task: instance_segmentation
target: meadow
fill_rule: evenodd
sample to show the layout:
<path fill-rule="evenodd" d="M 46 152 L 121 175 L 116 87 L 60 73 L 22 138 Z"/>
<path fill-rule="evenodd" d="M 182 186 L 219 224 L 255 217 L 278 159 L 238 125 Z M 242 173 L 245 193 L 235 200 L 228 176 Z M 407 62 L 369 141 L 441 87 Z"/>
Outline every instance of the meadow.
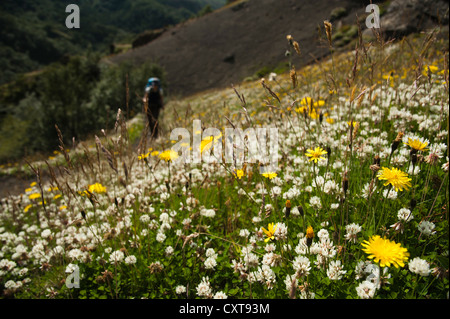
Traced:
<path fill-rule="evenodd" d="M 349 52 L 334 52 L 332 26 L 325 23 L 325 43 L 331 50 L 330 57 L 301 68 L 290 63 L 288 73 L 268 74 L 262 79 L 235 84 L 230 88 L 213 90 L 182 99 L 170 99 L 161 114 L 161 137 L 152 140 L 141 114 L 128 122 L 119 108 L 115 127 L 71 148 L 64 144 L 62 136 L 54 156 L 44 161 L 29 163 L 22 168 L 37 176 L 35 181 L 22 194 L 1 199 L 0 226 L 0 290 L 3 298 L 186 299 L 449 299 L 448 266 L 449 229 L 448 200 L 448 131 L 449 121 L 448 40 L 439 36 L 438 30 L 387 42 L 378 33 L 368 40 L 359 35 Z M 206 127 L 278 128 L 278 168 L 272 172 L 260 173 L 264 161 L 225 163 L 221 158 L 197 164 L 178 162 L 180 154 L 170 150 L 178 141 L 169 139 L 171 130 L 179 126 L 189 129 L 197 118 Z M 192 134 L 202 134 L 201 155 L 210 154 L 224 138 L 208 136 L 199 131 Z M 287 55 L 301 54 L 303 44 L 286 34 Z M 53 177 L 46 183 L 40 177 L 44 169 Z M 243 143 L 244 156 L 250 145 Z M 12 168 L 3 166 L 4 175 Z"/>

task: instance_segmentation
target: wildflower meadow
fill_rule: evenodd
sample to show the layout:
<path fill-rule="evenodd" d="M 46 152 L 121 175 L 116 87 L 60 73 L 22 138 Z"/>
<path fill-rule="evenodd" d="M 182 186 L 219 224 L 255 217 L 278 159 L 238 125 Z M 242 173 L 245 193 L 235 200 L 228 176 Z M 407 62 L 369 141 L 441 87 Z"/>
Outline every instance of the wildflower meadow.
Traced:
<path fill-rule="evenodd" d="M 161 135 L 153 139 L 142 115 L 129 120 L 119 108 L 115 127 L 100 132 L 90 140 L 65 145 L 61 136 L 54 155 L 46 160 L 24 164 L 22 168 L 37 178 L 22 194 L 1 198 L 0 214 L 0 290 L 2 298 L 37 299 L 449 299 L 448 269 L 449 265 L 448 161 L 449 97 L 448 39 L 442 38 L 438 29 L 388 42 L 375 29 L 373 39 L 362 38 L 361 30 L 350 51 L 334 50 L 332 24 L 326 21 L 324 37 L 330 53 L 326 58 L 304 67 L 288 64 L 287 70 L 181 99 L 170 99 L 161 114 Z M 262 139 L 243 138 L 228 142 L 225 128 L 245 130 L 263 128 L 276 129 L 276 138 L 262 140 L 275 148 L 259 149 Z M 308 45 L 286 34 L 287 57 L 302 53 L 302 46 Z M 178 127 L 189 133 L 185 141 L 170 135 Z M 226 143 L 233 152 L 229 161 L 215 151 L 226 148 Z M 199 153 L 201 162 L 186 161 Z M 202 121 L 199 130 L 193 130 L 195 120 Z M 249 160 L 250 149 L 255 147 L 256 155 Z M 269 156 L 275 165 L 267 165 Z"/>

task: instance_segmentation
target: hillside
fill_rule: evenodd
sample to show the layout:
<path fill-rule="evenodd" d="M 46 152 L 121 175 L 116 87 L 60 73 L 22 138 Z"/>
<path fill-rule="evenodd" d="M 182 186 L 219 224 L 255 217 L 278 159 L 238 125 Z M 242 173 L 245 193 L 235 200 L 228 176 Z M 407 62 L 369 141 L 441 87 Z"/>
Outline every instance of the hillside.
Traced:
<path fill-rule="evenodd" d="M 354 48 L 354 44 L 348 44 L 357 37 L 356 21 L 359 16 L 363 31 L 368 30 L 364 24 L 366 15 L 365 8 L 369 2 L 350 0 L 328 1 L 260 0 L 241 0 L 205 16 L 172 27 L 159 37 L 145 46 L 108 58 L 109 62 L 118 63 L 129 60 L 139 64 L 149 60 L 156 61 L 166 69 L 169 93 L 184 95 L 218 87 L 229 87 L 232 83 L 236 83 L 256 74 L 260 76 L 273 70 L 286 71 L 290 59 L 284 55 L 288 47 L 286 36 L 291 35 L 298 41 L 302 52 L 301 57 L 292 56 L 290 60 L 298 66 L 307 64 L 328 54 L 329 50 L 325 38 L 322 21 L 327 20 L 333 21 L 336 41 L 335 50 L 347 44 L 350 49 Z M 448 25 L 448 5 L 443 1 L 420 1 L 411 0 L 407 2 L 374 2 L 380 4 L 382 21 L 387 23 L 386 34 L 391 37 L 401 36 L 413 32 L 417 32 L 440 22 Z M 395 8 L 394 12 L 389 11 L 389 4 Z"/>
<path fill-rule="evenodd" d="M 65 25 L 65 19 L 70 14 L 65 12 L 66 6 L 74 1 L 32 0 L 5 0 L 0 2 L 0 66 L 2 70 L 0 77 L 0 84 L 14 80 L 18 74 L 34 71 L 49 64 L 60 60 L 67 55 L 83 55 L 90 51 L 99 52 L 103 54 L 109 53 L 111 44 L 131 43 L 138 34 L 146 30 L 160 28 L 175 24 L 196 16 L 206 5 L 210 5 L 212 9 L 216 9 L 225 4 L 225 0 L 193 0 L 183 1 L 177 0 L 103 1 L 81 0 L 76 2 L 80 10 L 80 29 L 67 29 Z"/>

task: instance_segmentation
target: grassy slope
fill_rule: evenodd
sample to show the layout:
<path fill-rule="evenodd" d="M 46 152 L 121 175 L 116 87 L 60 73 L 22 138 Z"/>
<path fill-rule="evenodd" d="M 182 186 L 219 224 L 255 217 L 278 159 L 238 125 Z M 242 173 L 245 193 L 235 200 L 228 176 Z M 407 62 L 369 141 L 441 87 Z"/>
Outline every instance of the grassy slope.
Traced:
<path fill-rule="evenodd" d="M 385 235 L 406 247 L 413 258 L 420 257 L 428 261 L 431 266 L 448 267 L 443 261 L 448 244 L 448 175 L 440 168 L 448 159 L 447 148 L 435 167 L 420 161 L 420 172 L 412 177 L 413 189 L 396 193 L 394 199 L 382 199 L 387 188 L 374 178 L 377 189 L 369 200 L 363 196 L 374 175 L 370 167 L 376 154 L 380 156 L 382 166 L 395 166 L 406 172 L 410 167 L 409 147 L 404 144 L 390 157 L 390 146 L 400 130 L 410 137 L 416 134 L 431 145 L 448 144 L 448 60 L 444 53 L 449 41 L 429 41 L 424 37 L 409 38 L 378 50 L 376 41 L 367 52 L 360 47 L 357 66 L 354 70 L 355 52 L 334 56 L 329 60 L 297 70 L 297 84 L 294 89 L 290 74 L 278 75 L 275 82 L 265 78 L 266 90 L 259 81 L 240 83 L 235 90 L 246 100 L 243 104 L 233 89 L 215 90 L 180 100 L 169 101 L 161 115 L 164 136 L 153 144 L 141 144 L 141 151 L 130 150 L 124 143 L 125 123 L 119 122 L 118 135 L 101 138 L 110 155 L 95 148 L 95 142 L 90 142 L 92 153 L 68 167 L 70 174 L 61 174 L 67 183 L 52 181 L 60 190 L 47 191 L 48 185 L 43 185 L 48 207 L 46 212 L 28 195 L 40 192 L 39 185 L 31 186 L 22 198 L 4 202 L 1 227 L 5 245 L 3 258 L 11 259 L 19 238 L 6 234 L 17 233 L 34 224 L 37 230 L 27 230 L 26 255 L 19 259 L 18 269 L 27 266 L 31 282 L 18 289 L 6 289 L 5 293 L 19 297 L 44 298 L 56 292 L 58 297 L 120 297 L 178 298 L 174 287 L 188 284 L 190 297 L 197 296 L 196 288 L 205 276 L 211 283 L 213 292 L 224 291 L 229 297 L 288 298 L 284 280 L 294 275 L 294 259 L 305 254 L 311 262 L 310 276 L 298 278 L 303 290 L 294 291 L 298 297 L 307 297 L 314 293 L 317 298 L 357 298 L 355 272 L 356 262 L 368 260 L 359 245 L 373 234 Z M 150 152 L 147 147 L 160 152 L 171 147 L 169 132 L 175 127 L 186 127 L 192 134 L 192 120 L 201 119 L 205 127 L 230 127 L 225 115 L 234 125 L 242 127 L 275 126 L 279 129 L 280 159 L 277 179 L 270 180 L 262 177 L 255 165 L 248 164 L 243 179 L 235 179 L 231 172 L 242 167 L 233 165 L 205 164 L 195 167 L 166 163 Z M 395 282 L 376 291 L 376 296 L 382 298 L 445 298 L 448 291 L 448 279 L 420 278 L 406 268 L 389 268 Z M 319 243 L 318 230 L 323 229 L 329 231 L 334 260 L 341 260 L 346 272 L 337 283 L 327 277 L 329 261 L 318 270 L 313 263 L 320 261 L 316 255 L 283 250 L 285 243 L 301 250 L 302 234 L 310 224 L 316 233 L 314 243 Z M 265 252 L 264 233 L 260 230 L 270 222 L 279 223 L 280 230 L 287 226 L 288 236 L 278 233 L 274 248 L 278 256 L 270 268 L 277 282 L 259 277 L 263 268 L 233 273 L 232 261 L 241 263 L 246 245 L 253 243 L 253 253 L 261 260 Z M 77 263 L 85 277 L 80 290 L 69 290 L 63 284 L 65 266 L 70 262 Z M 396 222 L 398 209 L 411 207 L 411 197 L 417 201 L 413 221 L 405 225 L 405 233 L 396 232 L 389 227 Z M 330 146 L 330 160 L 317 163 L 318 176 L 305 155 L 305 149 Z M 111 253 L 120 249 L 126 256 L 133 255 L 138 259 L 136 265 L 110 263 Z M 95 194 L 90 200 L 76 193 L 96 182 L 106 186 L 108 192 Z M 351 221 L 363 227 L 356 244 L 345 240 L 346 227 Z M 417 225 L 422 220 L 435 222 L 437 234 L 431 237 L 418 234 Z M 205 251 L 212 247 L 218 256 L 215 271 L 207 269 Z M 293 207 L 303 207 L 303 217 L 293 210 L 290 218 L 284 218 L 284 205 L 289 197 Z M 326 190 L 314 187 L 319 177 L 328 178 L 337 187 Z M 10 271 L 2 276 L 2 282 L 23 280 Z M 309 109 L 300 101 L 308 96 L 319 104 Z M 61 245 L 66 249 L 63 260 L 52 249 Z M 49 259 L 40 255 L 35 241 L 40 241 Z M 347 121 L 358 121 L 358 127 L 351 131 Z M 345 195 L 342 188 L 344 177 L 350 182 Z M 72 160 L 85 151 L 69 151 Z M 269 191 L 264 200 L 259 192 L 265 188 Z M 174 249 L 173 256 L 165 252 L 168 246 Z M 241 236 L 241 230 L 249 230 L 250 236 Z M 252 285 L 245 279 L 256 275 Z M 42 234 L 43 229 L 49 229 L 53 235 Z M 49 271 L 40 270 L 49 264 L 53 266 Z M 318 198 L 322 208 L 315 207 Z M 142 153 L 146 160 L 136 157 Z"/>

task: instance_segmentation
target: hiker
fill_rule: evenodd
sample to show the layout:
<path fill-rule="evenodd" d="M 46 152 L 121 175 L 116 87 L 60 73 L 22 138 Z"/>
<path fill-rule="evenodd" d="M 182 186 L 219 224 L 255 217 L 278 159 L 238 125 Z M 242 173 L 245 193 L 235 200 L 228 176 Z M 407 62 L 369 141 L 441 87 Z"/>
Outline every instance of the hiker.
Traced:
<path fill-rule="evenodd" d="M 151 77 L 148 82 L 145 88 L 145 94 L 143 99 L 144 105 L 144 110 L 147 116 L 149 124 L 149 128 L 151 136 L 158 137 L 158 118 L 160 110 L 163 106 L 163 94 L 161 86 L 161 82 L 159 78 Z"/>

